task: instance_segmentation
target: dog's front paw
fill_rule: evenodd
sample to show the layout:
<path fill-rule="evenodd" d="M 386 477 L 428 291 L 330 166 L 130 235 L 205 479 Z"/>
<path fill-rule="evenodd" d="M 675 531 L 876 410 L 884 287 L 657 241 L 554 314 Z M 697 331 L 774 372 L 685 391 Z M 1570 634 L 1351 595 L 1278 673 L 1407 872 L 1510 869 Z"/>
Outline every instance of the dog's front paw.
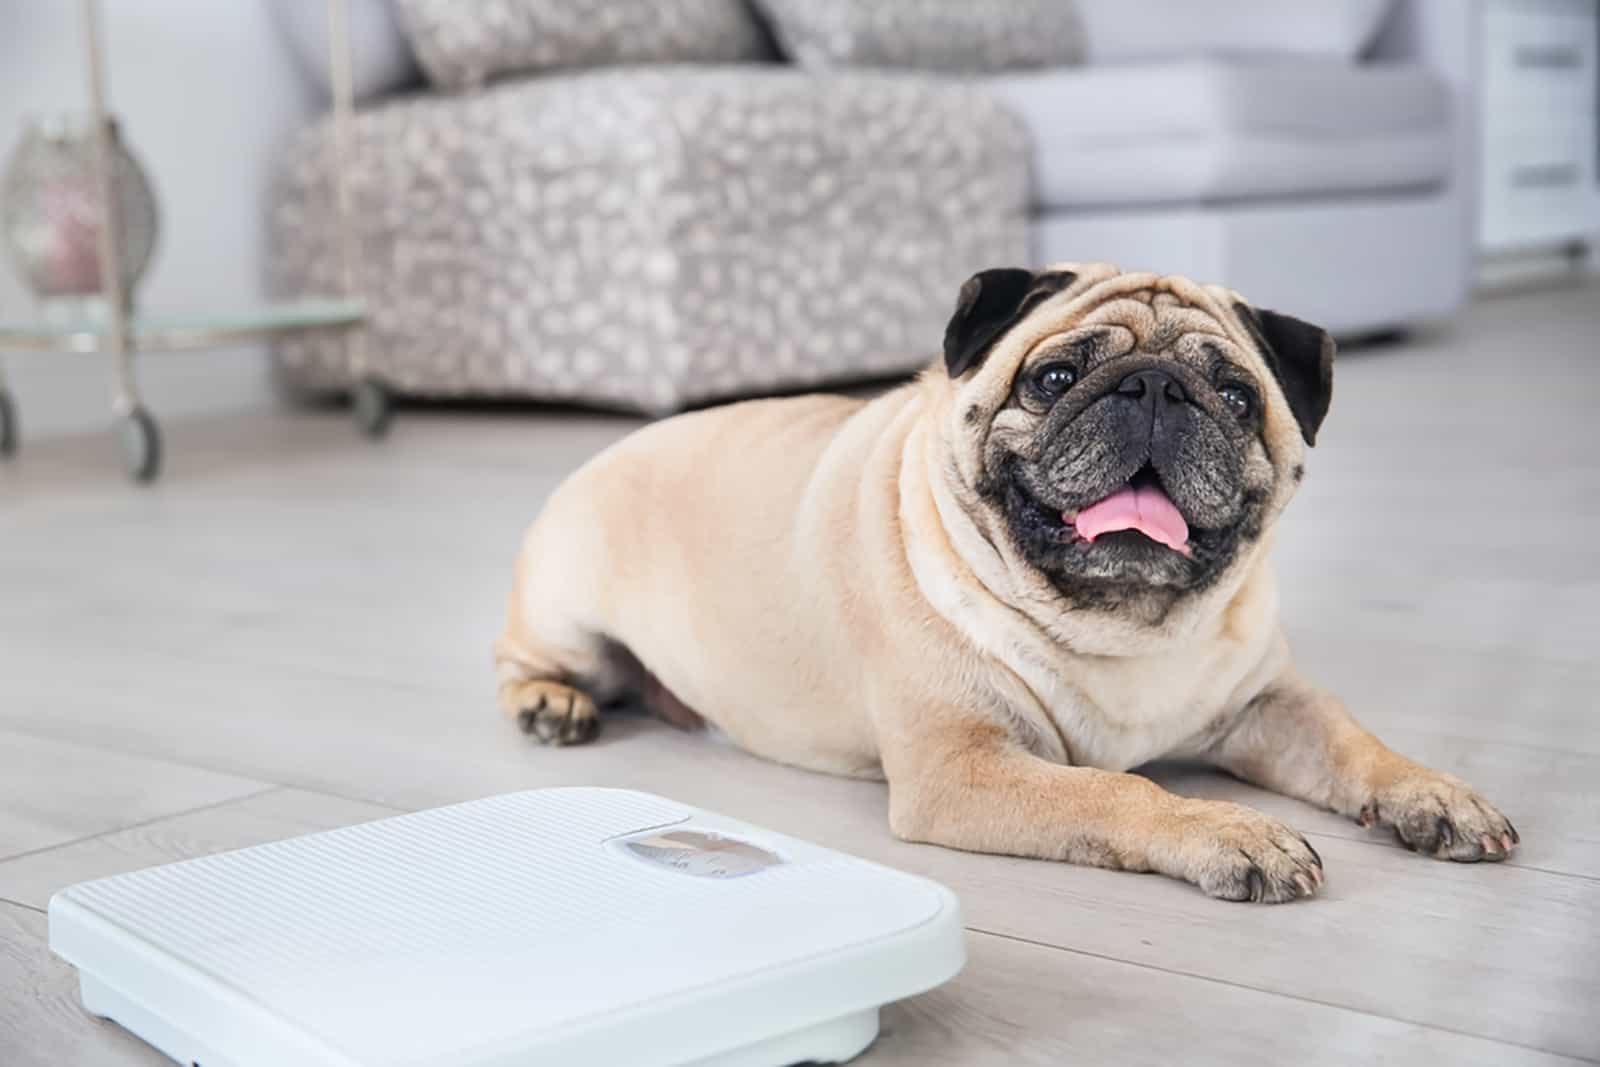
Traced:
<path fill-rule="evenodd" d="M 1421 770 L 1380 790 L 1362 808 L 1356 820 L 1363 826 L 1384 825 L 1392 827 L 1399 841 L 1410 849 L 1440 858 L 1464 862 L 1503 860 L 1521 840 L 1509 820 L 1461 780 L 1443 773 Z"/>
<path fill-rule="evenodd" d="M 1226 900 L 1277 903 L 1313 895 L 1325 879 L 1320 855 L 1299 833 L 1278 820 L 1244 806 L 1226 802 L 1194 801 L 1184 823 L 1182 848 L 1185 860 L 1185 876 L 1209 895 Z"/>
<path fill-rule="evenodd" d="M 515 719 L 522 730 L 546 744 L 560 746 L 580 744 L 593 739 L 599 730 L 600 716 L 594 700 L 586 693 L 559 682 L 547 680 L 527 680 L 502 686 L 501 699 L 506 709 Z"/>

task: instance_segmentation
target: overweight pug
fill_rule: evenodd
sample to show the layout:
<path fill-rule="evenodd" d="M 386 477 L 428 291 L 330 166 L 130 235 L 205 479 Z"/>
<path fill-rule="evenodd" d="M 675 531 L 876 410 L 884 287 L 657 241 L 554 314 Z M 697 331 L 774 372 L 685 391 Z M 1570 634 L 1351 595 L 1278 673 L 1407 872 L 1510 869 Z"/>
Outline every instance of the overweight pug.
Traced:
<path fill-rule="evenodd" d="M 914 382 L 871 401 L 826 395 L 752 402 L 666 419 L 599 454 L 556 491 L 526 536 L 496 657 L 503 707 L 540 740 L 563 744 L 588 740 L 599 726 L 597 706 L 635 693 L 665 718 L 685 726 L 706 719 L 753 753 L 810 769 L 888 779 L 890 827 L 906 840 L 1172 875 L 1224 899 L 1278 902 L 1312 894 L 1324 878 L 1318 853 L 1287 824 L 1239 804 L 1179 797 L 1126 770 L 1160 756 L 1199 757 L 1246 780 L 1394 831 L 1412 849 L 1459 861 L 1502 859 L 1519 840 L 1509 821 L 1461 781 L 1396 755 L 1356 723 L 1338 700 L 1297 673 L 1281 630 L 1269 542 L 1330 401 L 1333 342 L 1316 326 L 1248 305 L 1228 289 L 1098 264 L 984 271 L 965 283 L 945 336 L 944 359 Z"/>

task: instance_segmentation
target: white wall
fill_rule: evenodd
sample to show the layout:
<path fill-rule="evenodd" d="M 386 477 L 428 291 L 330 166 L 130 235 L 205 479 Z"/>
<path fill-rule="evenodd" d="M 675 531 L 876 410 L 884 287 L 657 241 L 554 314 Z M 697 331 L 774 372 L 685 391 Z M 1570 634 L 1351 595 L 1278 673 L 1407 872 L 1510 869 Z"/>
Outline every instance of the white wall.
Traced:
<path fill-rule="evenodd" d="M 317 0 L 103 0 L 111 98 L 129 142 L 151 175 L 161 205 L 162 227 L 156 258 L 139 300 L 154 311 L 245 307 L 262 297 L 264 196 L 274 154 L 286 134 L 313 111 L 313 104 L 272 30 L 266 2 L 309 3 Z M 79 4 L 73 0 L 3 0 L 0 4 L 0 158 L 9 157 L 25 117 L 87 111 Z M 161 417 L 265 405 L 273 402 L 262 347 L 199 353 L 152 355 L 141 363 L 140 378 L 151 408 Z M 6 374 L 18 399 L 25 435 L 31 438 L 104 426 L 109 418 L 109 363 L 103 356 L 4 355 Z M 31 315 L 32 301 L 7 256 L 0 255 L 0 316 L 8 320 Z"/>

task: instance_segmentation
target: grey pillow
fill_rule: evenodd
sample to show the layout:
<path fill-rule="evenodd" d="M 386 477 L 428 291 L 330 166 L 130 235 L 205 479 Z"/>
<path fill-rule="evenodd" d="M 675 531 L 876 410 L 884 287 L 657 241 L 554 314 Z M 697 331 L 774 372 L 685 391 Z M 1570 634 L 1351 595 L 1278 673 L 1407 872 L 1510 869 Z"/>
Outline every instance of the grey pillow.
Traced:
<path fill-rule="evenodd" d="M 745 0 L 398 0 L 402 22 L 429 81 L 443 88 L 456 89 L 479 85 L 497 75 L 561 68 L 661 62 L 731 62 L 766 57 L 767 40 Z"/>
<path fill-rule="evenodd" d="M 769 21 L 784 53 L 804 67 L 895 67 L 957 72 L 982 72 L 1022 68 L 1072 65 L 1081 59 L 1085 43 L 1073 0 L 754 0 Z"/>

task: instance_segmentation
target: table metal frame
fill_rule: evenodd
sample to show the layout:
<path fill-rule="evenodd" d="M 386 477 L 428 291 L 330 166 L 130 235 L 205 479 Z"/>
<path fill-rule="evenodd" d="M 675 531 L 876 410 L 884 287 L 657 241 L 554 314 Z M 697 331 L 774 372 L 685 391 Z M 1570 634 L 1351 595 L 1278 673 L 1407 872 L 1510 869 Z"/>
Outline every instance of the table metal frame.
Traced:
<path fill-rule="evenodd" d="M 83 39 L 94 141 L 95 188 L 100 216 L 99 255 L 105 322 L 76 329 L 12 330 L 0 335 L 0 351 L 44 351 L 111 354 L 114 369 L 113 416 L 118 420 L 128 472 L 137 482 L 153 482 L 162 467 L 159 429 L 143 400 L 134 366 L 135 351 L 172 351 L 223 346 L 310 328 L 342 329 L 358 422 L 369 437 L 380 437 L 388 429 L 391 409 L 389 391 L 368 369 L 360 299 L 362 278 L 359 250 L 353 227 L 349 167 L 353 154 L 354 87 L 347 0 L 327 0 L 330 81 L 333 108 L 334 184 L 338 224 L 342 301 L 322 301 L 320 322 L 240 321 L 215 325 L 139 327 L 132 317 L 130 295 L 122 279 L 122 233 L 115 188 L 115 120 L 110 108 L 105 71 L 106 54 L 100 0 L 81 0 Z M 18 446 L 16 405 L 0 365 L 0 459 L 14 454 Z"/>

